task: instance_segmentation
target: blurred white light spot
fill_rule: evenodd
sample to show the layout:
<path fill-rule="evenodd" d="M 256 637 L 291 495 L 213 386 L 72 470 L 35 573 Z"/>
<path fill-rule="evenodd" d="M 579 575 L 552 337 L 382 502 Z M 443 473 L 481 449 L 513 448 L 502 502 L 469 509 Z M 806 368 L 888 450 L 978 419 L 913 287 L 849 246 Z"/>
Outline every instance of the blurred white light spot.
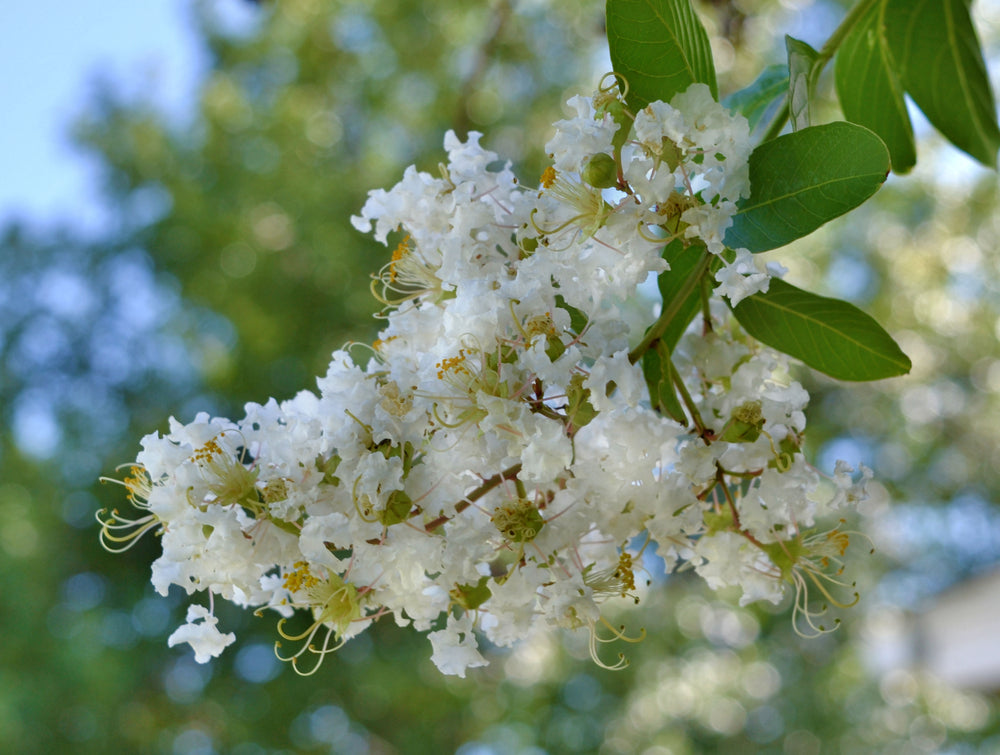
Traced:
<path fill-rule="evenodd" d="M 176 755 L 215 755 L 216 751 L 213 745 L 212 738 L 206 733 L 197 729 L 189 729 L 182 732 L 175 737 L 172 744 L 172 752 Z"/>
<path fill-rule="evenodd" d="M 0 529 L 0 545 L 9 556 L 16 558 L 22 558 L 30 556 L 36 552 L 39 538 L 36 527 L 29 520 L 12 520 L 4 523 Z"/>
<path fill-rule="evenodd" d="M 742 677 L 742 685 L 747 694 L 762 701 L 773 696 L 781 689 L 781 676 L 778 670 L 768 662 L 752 662 L 745 667 Z"/>
<path fill-rule="evenodd" d="M 706 717 L 708 723 L 711 728 L 722 734 L 732 736 L 741 731 L 746 721 L 746 712 L 742 705 L 729 697 L 721 697 L 711 701 L 711 706 Z"/>
<path fill-rule="evenodd" d="M 15 406 L 12 427 L 16 444 L 23 452 L 38 459 L 47 459 L 52 457 L 56 452 L 62 439 L 62 434 L 51 407 L 40 402 L 30 400 Z"/>
<path fill-rule="evenodd" d="M 280 664 L 271 645 L 255 643 L 241 648 L 235 658 L 235 669 L 237 674 L 247 681 L 254 683 L 263 683 L 276 677 L 281 671 Z"/>
<path fill-rule="evenodd" d="M 256 252 L 246 244 L 238 241 L 223 248 L 220 254 L 220 267 L 223 273 L 232 278 L 243 278 L 253 272 L 256 266 L 257 258 Z"/>

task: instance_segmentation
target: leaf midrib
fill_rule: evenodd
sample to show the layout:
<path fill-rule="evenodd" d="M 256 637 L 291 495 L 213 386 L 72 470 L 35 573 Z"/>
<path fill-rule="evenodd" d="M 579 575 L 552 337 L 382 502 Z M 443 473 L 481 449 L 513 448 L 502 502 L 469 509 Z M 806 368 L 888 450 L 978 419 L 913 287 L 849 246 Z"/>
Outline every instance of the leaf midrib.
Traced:
<path fill-rule="evenodd" d="M 787 318 L 791 315 L 818 325 L 823 330 L 840 336 L 845 340 L 853 344 L 859 349 L 873 355 L 879 359 L 901 367 L 906 367 L 906 363 L 892 358 L 869 347 L 840 330 L 834 329 L 824 321 L 803 313 L 801 311 L 776 302 L 772 299 L 760 297 L 754 300 L 758 306 L 767 305 L 780 312 Z"/>
<path fill-rule="evenodd" d="M 806 193 L 832 185 L 850 181 L 880 177 L 883 174 L 879 171 L 874 173 L 857 174 L 847 177 L 836 178 L 827 180 L 820 183 L 813 184 L 798 190 L 785 194 L 751 205 L 747 205 L 738 209 L 734 216 L 753 210 L 759 209 L 780 201 L 792 199 Z"/>

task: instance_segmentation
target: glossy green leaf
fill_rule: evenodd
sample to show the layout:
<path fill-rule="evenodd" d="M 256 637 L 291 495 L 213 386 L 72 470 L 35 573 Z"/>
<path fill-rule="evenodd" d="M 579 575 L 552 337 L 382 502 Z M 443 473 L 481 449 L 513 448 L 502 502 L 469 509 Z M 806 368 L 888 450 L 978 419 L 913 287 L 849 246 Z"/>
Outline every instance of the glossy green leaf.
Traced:
<path fill-rule="evenodd" d="M 834 122 L 800 130 L 763 143 L 752 152 L 749 162 L 751 196 L 741 201 L 724 240 L 730 248 L 745 247 L 754 253 L 776 248 L 807 235 L 820 226 L 861 204 L 881 186 L 889 171 L 889 153 L 879 137 L 864 127 L 845 122 Z"/>
<path fill-rule="evenodd" d="M 744 299 L 733 310 L 738 320 L 747 332 L 760 341 L 803 362 L 809 366 L 834 378 L 851 381 L 868 381 L 898 376 L 908 373 L 912 363 L 887 332 L 871 317 L 850 303 L 813 294 L 776 278 L 771 280 L 769 290 Z"/>
<path fill-rule="evenodd" d="M 789 115 L 793 132 L 811 126 L 810 106 L 817 71 L 816 64 L 818 52 L 805 42 L 786 35 L 785 40 L 788 59 L 789 79 Z"/>
<path fill-rule="evenodd" d="M 836 58 L 835 79 L 838 96 L 845 118 L 872 130 L 884 141 L 890 153 L 892 169 L 898 173 L 907 172 L 915 165 L 916 157 L 913 129 L 905 105 L 903 86 L 898 75 L 886 34 L 884 2 L 877 2 L 863 15 L 841 45 Z"/>
<path fill-rule="evenodd" d="M 606 8 L 608 40 L 613 69 L 627 80 L 629 86 L 627 98 L 628 105 L 636 112 L 655 100 L 668 101 L 676 94 L 685 90 L 693 83 L 699 82 L 707 84 L 717 99 L 716 76 L 707 33 L 693 10 L 690 0 L 608 0 Z"/>
<path fill-rule="evenodd" d="M 994 99 L 978 39 L 970 17 L 968 0 L 885 0 L 885 27 L 888 43 L 905 88 L 933 125 L 956 146 L 987 166 L 995 167 L 1000 138 Z"/>
<path fill-rule="evenodd" d="M 789 78 L 787 65 L 771 65 L 766 67 L 753 83 L 725 98 L 723 102 L 726 108 L 747 118 L 752 132 L 777 100 L 787 94 Z"/>

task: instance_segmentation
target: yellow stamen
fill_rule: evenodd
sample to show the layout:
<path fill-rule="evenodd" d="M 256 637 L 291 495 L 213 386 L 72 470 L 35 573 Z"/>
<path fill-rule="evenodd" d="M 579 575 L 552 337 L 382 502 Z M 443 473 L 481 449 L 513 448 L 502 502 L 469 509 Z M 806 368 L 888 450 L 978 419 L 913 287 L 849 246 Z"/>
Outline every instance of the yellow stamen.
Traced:
<path fill-rule="evenodd" d="M 389 270 L 390 281 L 395 282 L 397 275 L 397 263 L 407 254 L 412 250 L 409 244 L 410 236 L 406 235 L 400 242 L 395 249 L 392 254 Z"/>

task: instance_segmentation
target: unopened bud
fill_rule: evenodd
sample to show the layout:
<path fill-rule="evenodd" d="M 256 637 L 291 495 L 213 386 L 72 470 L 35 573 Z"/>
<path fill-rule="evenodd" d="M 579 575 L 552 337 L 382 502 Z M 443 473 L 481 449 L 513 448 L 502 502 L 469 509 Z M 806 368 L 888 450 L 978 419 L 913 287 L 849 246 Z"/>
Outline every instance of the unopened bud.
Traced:
<path fill-rule="evenodd" d="M 586 160 L 581 172 L 581 177 L 583 181 L 592 187 L 602 189 L 614 187 L 617 183 L 617 166 L 613 158 L 606 153 L 596 153 Z"/>

